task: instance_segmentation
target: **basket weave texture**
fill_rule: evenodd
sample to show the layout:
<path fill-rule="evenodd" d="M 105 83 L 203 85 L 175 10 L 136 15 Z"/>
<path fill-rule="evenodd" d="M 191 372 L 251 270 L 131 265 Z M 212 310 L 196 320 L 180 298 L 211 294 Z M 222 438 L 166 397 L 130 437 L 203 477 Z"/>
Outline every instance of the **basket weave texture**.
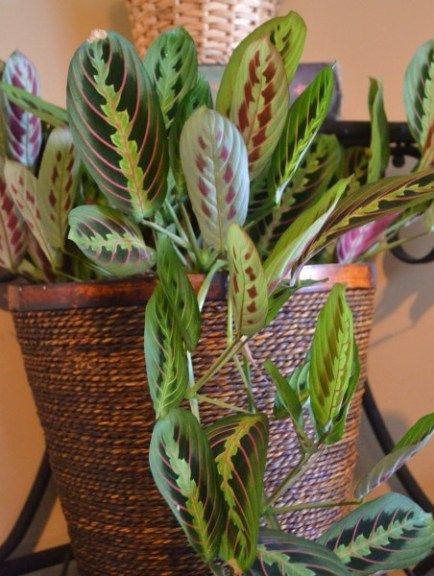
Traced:
<path fill-rule="evenodd" d="M 14 311 L 14 320 L 29 380 L 45 435 L 55 482 L 63 508 L 81 576 L 205 575 L 207 571 L 195 557 L 155 487 L 148 466 L 148 447 L 155 415 L 146 389 L 143 355 L 143 303 L 133 305 L 57 310 Z M 327 291 L 297 292 L 272 324 L 251 343 L 252 353 L 259 365 L 269 357 L 287 373 L 304 359 L 310 343 L 317 315 L 327 296 Z M 323 452 L 312 467 L 281 500 L 281 504 L 332 499 L 343 500 L 349 496 L 355 462 L 362 390 L 360 385 L 352 405 L 344 440 Z M 295 434 L 286 420 L 271 425 L 266 481 L 268 492 L 289 469 L 297 464 L 299 456 Z M 225 318 L 224 302 L 214 300 L 207 303 L 204 313 L 203 334 L 193 360 L 197 374 L 203 373 L 224 348 Z M 373 309 L 374 288 L 347 289 L 347 297 L 354 314 L 357 340 L 361 359 L 361 382 L 366 376 L 366 354 Z M 282 518 L 284 527 L 300 535 L 316 537 L 340 515 L 340 509 L 317 509 L 290 514 Z M 244 396 L 238 376 L 232 366 L 227 366 L 204 391 L 228 402 L 242 403 Z M 254 391 L 260 408 L 271 413 L 274 393 L 258 369 L 253 369 Z M 203 422 L 209 422 L 224 413 L 209 405 L 202 410 Z"/>
<path fill-rule="evenodd" d="M 139 53 L 142 57 L 150 44 L 159 34 L 170 28 L 181 26 L 187 29 L 194 39 L 198 50 L 199 64 L 223 64 L 227 63 L 234 47 L 249 33 L 260 24 L 275 15 L 280 0 L 125 0 L 132 29 L 133 39 Z"/>

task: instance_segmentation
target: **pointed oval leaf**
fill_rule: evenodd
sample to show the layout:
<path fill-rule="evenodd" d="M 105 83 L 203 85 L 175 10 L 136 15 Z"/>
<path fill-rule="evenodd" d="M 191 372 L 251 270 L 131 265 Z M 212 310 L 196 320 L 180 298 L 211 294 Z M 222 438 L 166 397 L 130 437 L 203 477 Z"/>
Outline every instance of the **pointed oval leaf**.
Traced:
<path fill-rule="evenodd" d="M 420 167 L 423 168 L 434 165 L 434 38 L 427 42 L 418 48 L 411 61 L 406 71 L 404 89 L 404 101 L 409 127 L 416 141 L 420 145 L 422 159 Z"/>
<path fill-rule="evenodd" d="M 268 310 L 268 296 L 266 279 L 260 258 L 253 242 L 245 231 L 233 223 L 229 228 L 227 239 L 227 244 L 230 280 L 230 297 L 233 303 L 236 329 L 239 335 L 252 335 L 259 331 L 265 324 Z"/>
<path fill-rule="evenodd" d="M 185 192 L 185 178 L 182 170 L 180 154 L 180 141 L 182 130 L 186 121 L 194 111 L 202 106 L 212 108 L 212 97 L 210 87 L 208 81 L 203 77 L 199 75 L 196 85 L 190 90 L 179 104 L 177 114 L 171 126 L 169 133 L 169 143 L 170 165 L 179 193 Z"/>
<path fill-rule="evenodd" d="M 145 318 L 144 346 L 147 377 L 150 392 L 157 418 L 163 417 L 173 408 L 177 408 L 185 396 L 188 384 L 188 369 L 187 358 L 178 324 L 173 311 L 169 304 L 160 283 L 154 291 L 146 307 Z"/>
<path fill-rule="evenodd" d="M 262 530 L 260 537 L 257 559 L 247 574 L 251 576 L 349 576 L 350 572 L 345 567 L 336 555 L 320 544 L 277 530 Z"/>
<path fill-rule="evenodd" d="M 354 262 L 382 237 L 391 224 L 396 218 L 396 214 L 390 214 L 379 219 L 354 229 L 350 230 L 339 237 L 337 244 L 336 251 L 337 258 L 339 263 L 346 264 Z"/>
<path fill-rule="evenodd" d="M 202 107 L 191 115 L 184 125 L 181 136 L 180 149 L 182 165 L 192 206 L 205 242 L 221 252 L 225 249 L 227 231 L 231 223 L 243 224 L 246 218 L 249 194 L 248 161 L 246 147 L 239 132 L 232 123 L 213 110 Z"/>
<path fill-rule="evenodd" d="M 283 192 L 280 204 L 272 208 L 270 212 L 259 221 L 252 234 L 257 243 L 258 250 L 262 254 L 268 253 L 274 246 L 281 235 L 300 214 L 326 190 L 332 178 L 336 173 L 342 157 L 341 148 L 336 137 L 320 134 L 316 138 L 302 163 Z"/>
<path fill-rule="evenodd" d="M 201 327 L 200 315 L 198 303 L 196 295 L 187 276 L 185 268 L 181 262 L 174 249 L 170 239 L 166 236 L 161 236 L 158 241 L 157 256 L 158 276 L 168 304 L 170 308 L 175 322 L 188 350 L 192 351 L 197 345 L 200 337 Z"/>
<path fill-rule="evenodd" d="M 68 238 L 76 244 L 80 250 L 106 274 L 120 278 L 144 273 L 154 264 L 154 257 L 153 250 L 146 246 L 138 226 L 121 213 L 107 207 L 91 205 L 77 207 L 70 211 L 68 220 L 70 228 Z"/>
<path fill-rule="evenodd" d="M 129 42 L 114 32 L 95 31 L 89 40 L 79 47 L 72 59 L 68 73 L 67 92 L 67 105 L 69 122 L 77 150 L 87 169 L 111 204 L 139 222 L 154 211 L 164 199 L 167 186 L 168 158 L 167 143 L 161 111 L 151 81 L 133 47 Z"/>
<path fill-rule="evenodd" d="M 179 104 L 183 98 L 196 84 L 198 72 L 197 53 L 193 39 L 184 28 L 177 27 L 164 32 L 153 41 L 146 52 L 143 63 L 156 88 L 166 127 L 168 130 L 177 115 Z"/>
<path fill-rule="evenodd" d="M 268 188 L 270 196 L 279 203 L 286 187 L 308 151 L 311 144 L 327 115 L 333 90 L 334 80 L 332 69 L 327 65 L 319 73 L 313 81 L 296 100 L 288 111 L 283 131 L 272 157 L 268 178 Z"/>
<path fill-rule="evenodd" d="M 55 250 L 48 240 L 47 234 L 43 224 L 40 204 L 37 192 L 37 181 L 34 175 L 24 166 L 13 161 L 6 160 L 5 165 L 5 178 L 8 192 L 19 210 L 27 226 L 47 258 L 52 268 L 55 268 L 57 264 L 61 259 L 61 253 Z"/>
<path fill-rule="evenodd" d="M 288 14 L 274 18 L 262 24 L 246 37 L 235 49 L 226 67 L 222 78 L 217 96 L 216 109 L 225 116 L 229 116 L 232 101 L 233 89 L 239 70 L 240 64 L 246 51 L 250 44 L 262 38 L 269 38 L 279 54 L 284 64 L 288 85 L 291 81 L 297 68 L 304 46 L 306 31 L 306 26 L 300 15 L 290 10 Z"/>
<path fill-rule="evenodd" d="M 5 181 L 0 174 L 0 267 L 9 271 L 15 273 L 25 254 L 27 245 L 27 236 L 25 224 L 17 207 L 8 193 Z"/>
<path fill-rule="evenodd" d="M 310 403 L 318 436 L 322 437 L 332 430 L 334 419 L 338 416 L 345 398 L 351 375 L 354 355 L 353 322 L 351 311 L 345 299 L 345 289 L 343 285 L 337 284 L 332 289 L 324 305 L 319 314 L 310 351 L 309 380 Z"/>
<path fill-rule="evenodd" d="M 390 453 L 380 460 L 366 476 L 359 481 L 354 493 L 356 498 L 362 498 L 380 484 L 386 481 L 401 467 L 427 444 L 434 435 L 434 413 L 431 413 L 418 420 L 404 435 L 398 442 Z"/>
<path fill-rule="evenodd" d="M 267 360 L 264 364 L 264 368 L 272 381 L 276 388 L 276 397 L 274 409 L 274 416 L 277 418 L 282 418 L 290 416 L 293 422 L 295 427 L 298 431 L 302 431 L 304 421 L 302 409 L 302 404 L 299 397 L 297 387 L 293 387 L 293 383 L 298 379 L 304 367 L 303 365 L 297 368 L 291 376 L 293 382 L 290 384 L 289 380 L 282 375 L 279 369 L 271 360 Z"/>
<path fill-rule="evenodd" d="M 321 233 L 326 223 L 334 212 L 339 200 L 346 190 L 351 179 L 347 178 L 339 181 L 308 208 L 302 212 L 281 236 L 265 262 L 264 267 L 268 282 L 269 292 L 273 292 L 280 282 L 291 274 L 292 270 L 308 255 L 311 247 Z"/>
<path fill-rule="evenodd" d="M 376 182 L 380 178 L 384 176 L 389 161 L 390 151 L 390 143 L 389 126 L 384 108 L 383 97 L 383 88 L 381 82 L 371 77 L 368 101 L 371 123 L 370 156 L 368 166 L 368 183 Z"/>
<path fill-rule="evenodd" d="M 8 98 L 4 96 L 4 106 L 7 130 L 8 148 L 10 157 L 25 166 L 32 167 L 38 158 L 42 142 L 42 131 L 40 119 L 11 102 Z M 15 51 L 8 59 L 2 77 L 2 81 L 10 86 L 20 88 L 33 95 L 37 95 L 39 91 L 39 81 L 35 67 L 21 52 Z"/>
<path fill-rule="evenodd" d="M 250 44 L 243 55 L 233 89 L 233 94 L 230 115 L 230 119 L 238 128 L 242 135 L 248 151 L 250 180 L 254 180 L 261 174 L 269 162 L 283 129 L 289 102 L 288 87 L 285 70 L 281 57 L 270 41 L 266 39 L 261 39 Z"/>
<path fill-rule="evenodd" d="M 416 564 L 432 551 L 434 537 L 434 522 L 431 514 L 427 514 L 418 506 L 408 498 L 399 494 L 388 494 L 365 504 L 334 524 L 318 541 L 333 551 L 350 570 L 356 572 L 362 576 L 391 570 L 411 567 Z"/>
<path fill-rule="evenodd" d="M 247 570 L 251 565 L 256 555 L 257 542 L 263 497 L 263 477 L 265 468 L 268 439 L 268 421 L 266 416 L 262 414 L 236 415 L 221 419 L 206 430 L 217 467 L 220 488 L 222 492 L 226 511 L 226 524 L 220 547 L 220 556 L 242 571 Z"/>
<path fill-rule="evenodd" d="M 75 181 L 77 166 L 72 138 L 68 128 L 56 128 L 51 132 L 46 145 L 42 159 L 38 177 L 37 189 L 38 201 L 40 208 L 42 223 L 49 243 L 56 249 L 63 249 L 68 222 L 68 214 L 73 205 L 74 199 Z"/>
<path fill-rule="evenodd" d="M 224 525 L 223 506 L 221 495 L 218 486 L 216 468 L 206 435 L 193 415 L 189 412 L 179 409 L 174 409 L 163 419 L 156 422 L 151 441 L 149 458 L 152 475 L 160 492 L 165 499 L 196 552 L 206 561 L 212 560 L 217 555 Z"/>

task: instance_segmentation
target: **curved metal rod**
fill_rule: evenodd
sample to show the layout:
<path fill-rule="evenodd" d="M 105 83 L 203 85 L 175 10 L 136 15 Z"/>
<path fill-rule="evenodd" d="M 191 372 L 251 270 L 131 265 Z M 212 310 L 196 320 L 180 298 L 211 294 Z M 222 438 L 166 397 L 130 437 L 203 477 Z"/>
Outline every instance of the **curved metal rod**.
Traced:
<path fill-rule="evenodd" d="M 392 254 L 398 259 L 403 262 L 409 264 L 425 264 L 434 262 L 434 248 L 432 248 L 430 252 L 425 255 L 421 257 L 414 257 L 407 253 L 403 246 L 396 246 L 391 249 Z M 396 238 L 392 238 L 392 241 L 398 238 L 394 237 Z"/>

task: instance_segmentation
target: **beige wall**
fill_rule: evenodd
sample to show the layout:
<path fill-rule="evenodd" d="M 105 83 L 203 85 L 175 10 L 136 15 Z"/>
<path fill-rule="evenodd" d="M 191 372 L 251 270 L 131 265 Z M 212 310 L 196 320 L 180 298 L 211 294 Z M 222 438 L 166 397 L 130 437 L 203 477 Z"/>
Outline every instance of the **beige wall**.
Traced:
<path fill-rule="evenodd" d="M 402 119 L 401 81 L 405 67 L 416 47 L 433 34 L 434 0 L 295 0 L 282 6 L 298 10 L 307 21 L 309 32 L 304 60 L 336 60 L 340 63 L 344 96 L 343 116 L 348 119 L 366 118 L 366 97 L 369 75 L 384 79 L 387 109 L 392 120 Z M 389 256 L 379 259 L 377 315 L 372 337 L 369 371 L 370 379 L 383 411 L 397 436 L 421 414 L 434 408 L 434 357 L 433 350 L 434 312 L 432 291 L 434 283 L 434 266 L 407 267 Z M 13 49 L 19 48 L 34 60 L 40 72 L 43 96 L 61 105 L 64 101 L 64 90 L 68 61 L 78 44 L 96 27 L 109 28 L 128 34 L 128 24 L 121 0 L 0 0 L 0 58 L 6 58 Z M 4 538 L 19 509 L 36 469 L 42 447 L 42 439 L 9 316 L 0 312 L 0 542 Z M 434 499 L 433 465 L 434 447 L 415 460 L 413 468 L 422 484 Z M 58 506 L 39 542 L 39 548 L 62 542 L 67 537 Z M 367 432 L 362 441 L 363 466 L 367 465 L 377 451 Z"/>

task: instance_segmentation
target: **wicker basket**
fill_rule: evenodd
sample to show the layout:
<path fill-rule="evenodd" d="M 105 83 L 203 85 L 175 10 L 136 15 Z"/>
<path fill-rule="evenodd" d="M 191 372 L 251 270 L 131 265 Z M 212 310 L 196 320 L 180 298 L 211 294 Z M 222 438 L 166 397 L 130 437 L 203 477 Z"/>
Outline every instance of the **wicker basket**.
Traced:
<path fill-rule="evenodd" d="M 4 304 L 12 311 L 29 381 L 44 431 L 54 478 L 64 512 L 81 576 L 204 575 L 206 571 L 189 548 L 182 532 L 176 525 L 154 486 L 147 464 L 147 453 L 154 417 L 146 388 L 143 360 L 143 309 L 153 289 L 153 280 L 35 286 L 9 285 Z M 270 356 L 284 371 L 293 368 L 303 359 L 311 340 L 316 317 L 332 283 L 340 281 L 348 285 L 347 296 L 355 317 L 356 335 L 361 355 L 363 380 L 366 368 L 366 353 L 373 308 L 374 293 L 371 269 L 366 265 L 306 267 L 303 273 L 308 277 L 329 279 L 295 295 L 274 322 L 252 342 L 252 352 L 259 362 Z M 362 390 L 360 386 L 352 406 L 344 440 L 324 451 L 311 471 L 301 479 L 281 503 L 348 497 L 356 458 L 356 447 Z M 203 336 L 194 359 L 196 371 L 201 374 L 224 347 L 225 317 L 224 304 L 225 280 L 222 276 L 213 284 L 205 311 Z M 268 489 L 272 488 L 284 472 L 297 463 L 298 455 L 294 434 L 290 424 L 281 421 L 272 425 L 266 478 Z M 299 534 L 315 538 L 341 513 L 338 509 L 317 510 L 289 515 L 284 519 L 285 527 Z M 240 401 L 240 385 L 234 369 L 226 367 L 206 392 L 228 401 Z M 262 409 L 270 411 L 274 393 L 259 373 L 254 373 L 255 394 Z M 203 415 L 208 422 L 219 414 L 208 409 Z M 197 287 L 202 278 L 192 277 L 193 284 Z"/>
<path fill-rule="evenodd" d="M 126 0 L 127 8 L 132 30 L 134 42 L 140 55 L 143 56 L 150 43 L 161 33 L 170 28 L 181 26 L 187 29 L 194 39 L 197 47 L 200 64 L 226 64 L 235 46 L 249 33 L 260 24 L 275 15 L 280 0 Z"/>

